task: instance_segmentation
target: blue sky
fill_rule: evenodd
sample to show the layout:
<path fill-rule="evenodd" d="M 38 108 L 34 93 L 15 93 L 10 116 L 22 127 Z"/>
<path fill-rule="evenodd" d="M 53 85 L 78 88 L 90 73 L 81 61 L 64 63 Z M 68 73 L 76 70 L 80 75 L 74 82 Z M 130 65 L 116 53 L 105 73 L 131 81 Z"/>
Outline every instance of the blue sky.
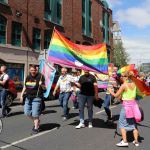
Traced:
<path fill-rule="evenodd" d="M 138 65 L 141 63 L 148 62 L 150 62 L 150 0 L 107 0 L 110 6 L 113 11 L 113 19 L 114 21 L 118 21 L 120 25 L 122 34 L 122 38 L 124 46 L 130 57 L 130 63 L 134 63 Z"/>

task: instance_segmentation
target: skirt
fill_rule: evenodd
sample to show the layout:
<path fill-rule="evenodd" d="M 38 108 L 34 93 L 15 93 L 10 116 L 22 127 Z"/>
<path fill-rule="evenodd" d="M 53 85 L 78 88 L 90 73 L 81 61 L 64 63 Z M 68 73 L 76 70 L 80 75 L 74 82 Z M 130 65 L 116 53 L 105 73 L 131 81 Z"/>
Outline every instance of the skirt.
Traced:
<path fill-rule="evenodd" d="M 127 130 L 127 131 L 131 131 L 137 128 L 136 122 L 134 118 L 126 118 L 125 111 L 126 110 L 122 107 L 120 114 L 119 121 L 119 128 L 123 128 Z"/>

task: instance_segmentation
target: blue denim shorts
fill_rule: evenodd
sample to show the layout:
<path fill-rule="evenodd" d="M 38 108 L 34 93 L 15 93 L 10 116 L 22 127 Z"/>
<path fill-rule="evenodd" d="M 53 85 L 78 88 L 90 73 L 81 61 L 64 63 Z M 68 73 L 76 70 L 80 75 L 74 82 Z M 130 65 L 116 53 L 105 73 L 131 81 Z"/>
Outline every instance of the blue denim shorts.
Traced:
<path fill-rule="evenodd" d="M 41 103 L 42 99 L 40 98 L 35 98 L 32 100 L 31 100 L 27 98 L 26 97 L 24 108 L 24 114 L 28 116 L 37 117 L 39 117 L 41 113 Z"/>

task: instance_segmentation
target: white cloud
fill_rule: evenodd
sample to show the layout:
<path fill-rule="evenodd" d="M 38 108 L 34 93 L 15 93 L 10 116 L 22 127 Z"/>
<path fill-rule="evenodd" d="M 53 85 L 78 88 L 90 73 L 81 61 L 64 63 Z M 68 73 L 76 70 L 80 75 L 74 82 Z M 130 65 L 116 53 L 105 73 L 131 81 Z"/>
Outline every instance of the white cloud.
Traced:
<path fill-rule="evenodd" d="M 124 46 L 130 57 L 130 63 L 133 63 L 138 64 L 139 62 L 142 63 L 146 62 L 150 62 L 150 40 L 147 39 L 146 41 L 144 38 L 131 39 L 126 37 L 124 39 L 123 37 L 123 42 Z"/>
<path fill-rule="evenodd" d="M 122 10 L 118 10 L 118 13 L 117 11 L 116 16 L 117 20 L 118 20 L 123 23 L 125 22 L 136 26 L 140 28 L 142 28 L 150 26 L 150 0 L 143 1 L 143 5 L 142 3 L 139 7 L 132 7 L 125 10 L 124 9 Z"/>
<path fill-rule="evenodd" d="M 117 5 L 121 5 L 123 3 L 122 0 L 107 0 L 111 8 L 115 7 Z"/>

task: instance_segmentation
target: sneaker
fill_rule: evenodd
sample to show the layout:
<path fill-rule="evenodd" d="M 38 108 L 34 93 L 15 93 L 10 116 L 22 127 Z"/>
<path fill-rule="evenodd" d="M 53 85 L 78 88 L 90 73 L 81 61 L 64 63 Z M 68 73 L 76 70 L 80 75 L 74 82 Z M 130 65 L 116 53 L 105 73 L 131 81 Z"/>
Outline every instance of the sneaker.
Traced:
<path fill-rule="evenodd" d="M 74 128 L 78 129 L 86 127 L 85 126 L 85 124 L 81 123 L 79 123 L 79 125 Z"/>
<path fill-rule="evenodd" d="M 116 144 L 116 146 L 121 147 L 128 147 L 128 143 L 123 141 L 123 139 L 120 143 Z"/>
<path fill-rule="evenodd" d="M 72 108 L 73 109 L 75 109 L 74 105 Z"/>
<path fill-rule="evenodd" d="M 133 141 L 133 143 L 137 148 L 139 146 L 139 142 L 137 142 Z"/>
<path fill-rule="evenodd" d="M 38 134 L 39 133 L 39 129 L 37 129 L 33 128 L 32 131 L 31 135 Z"/>
<path fill-rule="evenodd" d="M 89 122 L 88 128 L 93 128 L 93 126 L 91 122 Z"/>
<path fill-rule="evenodd" d="M 63 117 L 63 121 L 66 121 L 68 118 L 67 117 Z"/>

